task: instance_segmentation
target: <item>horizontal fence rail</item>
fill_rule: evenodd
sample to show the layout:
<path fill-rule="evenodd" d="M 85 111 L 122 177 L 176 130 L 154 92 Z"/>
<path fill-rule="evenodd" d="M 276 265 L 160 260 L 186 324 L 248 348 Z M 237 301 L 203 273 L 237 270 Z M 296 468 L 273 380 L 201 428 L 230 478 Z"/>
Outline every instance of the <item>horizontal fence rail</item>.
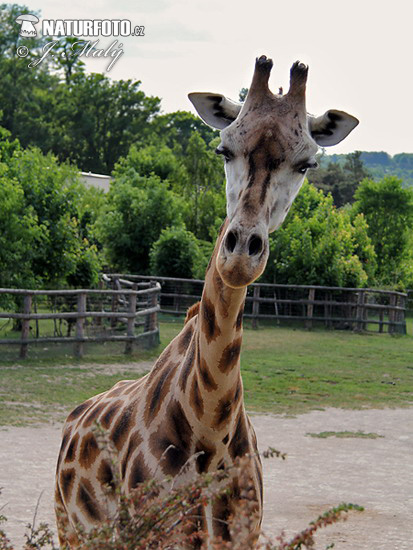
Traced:
<path fill-rule="evenodd" d="M 249 286 L 244 316 L 251 319 L 253 328 L 257 328 L 260 319 L 274 320 L 278 324 L 297 321 L 310 329 L 314 326 L 322 324 L 328 328 L 361 331 L 370 331 L 406 334 L 406 318 L 407 294 L 396 291 L 366 288 L 349 288 L 308 285 L 289 285 L 256 283 Z M 117 281 L 118 285 L 131 284 L 135 281 L 158 281 L 162 288 L 160 296 L 160 313 L 184 315 L 189 307 L 201 298 L 204 281 L 202 280 L 114 273 L 105 275 L 109 281 Z"/>
<path fill-rule="evenodd" d="M 72 343 L 75 357 L 81 358 L 85 351 L 84 344 L 95 342 L 125 342 L 124 353 L 131 353 L 135 343 L 149 348 L 159 343 L 159 329 L 157 315 L 160 309 L 159 302 L 161 285 L 155 281 L 131 282 L 128 288 L 121 288 L 118 282 L 113 282 L 103 279 L 99 289 L 41 290 L 0 288 L 0 321 L 5 321 L 2 332 L 7 324 L 11 325 L 9 332 L 14 337 L 0 338 L 0 345 L 20 346 L 20 358 L 26 358 L 31 344 L 54 343 Z M 109 284 L 112 288 L 103 288 Z M 21 337 L 15 337 L 19 331 Z"/>

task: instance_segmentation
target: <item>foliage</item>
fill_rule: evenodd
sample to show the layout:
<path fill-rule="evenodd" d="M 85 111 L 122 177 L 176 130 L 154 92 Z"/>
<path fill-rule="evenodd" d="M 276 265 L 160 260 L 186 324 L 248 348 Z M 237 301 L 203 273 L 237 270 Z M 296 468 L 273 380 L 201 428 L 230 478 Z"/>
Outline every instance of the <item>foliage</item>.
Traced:
<path fill-rule="evenodd" d="M 255 545 L 255 536 L 250 533 L 257 520 L 256 502 L 251 495 L 250 482 L 246 473 L 251 467 L 250 462 L 255 463 L 255 456 L 247 455 L 236 459 L 234 465 L 206 474 L 196 474 L 194 466 L 198 455 L 191 456 L 182 469 L 195 471 L 191 480 L 182 485 L 175 485 L 173 478 L 166 478 L 161 481 L 153 479 L 141 483 L 127 495 L 122 488 L 119 459 L 115 448 L 109 436 L 100 426 L 96 425 L 94 431 L 98 445 L 109 461 L 114 478 L 106 487 L 107 498 L 116 502 L 116 514 L 89 532 L 77 526 L 77 545 L 85 550 L 145 550 L 149 548 L 163 550 L 174 547 L 206 547 L 201 543 L 206 534 L 199 528 L 202 506 L 226 497 L 230 490 L 231 479 L 236 478 L 239 496 L 235 512 L 228 523 L 231 541 L 225 541 L 220 537 L 215 537 L 208 542 L 214 550 L 241 550 L 254 547 L 258 550 L 299 550 L 304 546 L 309 549 L 315 548 L 314 535 L 322 528 L 347 518 L 348 511 L 364 511 L 359 505 L 344 503 L 327 511 L 290 540 L 286 540 L 283 534 L 274 541 L 261 542 Z M 56 550 L 51 532 L 47 525 L 41 524 L 38 530 L 31 526 L 23 550 L 45 549 Z M 0 547 L 4 550 L 14 550 L 4 530 L 0 530 Z M 286 456 L 272 448 L 268 453 L 263 453 L 264 457 Z"/>
<path fill-rule="evenodd" d="M 413 285 L 413 271 L 412 264 L 413 258 L 411 245 L 413 222 L 413 190 L 403 188 L 401 180 L 394 177 L 387 177 L 378 182 L 367 179 L 361 183 L 356 193 L 356 200 L 353 210 L 355 214 L 362 212 L 366 219 L 368 226 L 368 233 L 375 248 L 377 256 L 377 276 L 380 285 L 407 286 Z"/>
<path fill-rule="evenodd" d="M 310 184 L 305 182 L 283 226 L 270 236 L 270 255 L 264 279 L 272 282 L 290 284 L 309 284 L 331 286 L 346 286 L 355 287 L 366 286 L 367 282 L 373 277 L 375 269 L 375 253 L 367 234 L 367 226 L 361 214 L 352 222 L 350 214 L 347 210 L 337 210 L 334 206 L 331 196 L 325 196 Z"/>
<path fill-rule="evenodd" d="M 38 223 L 36 213 L 33 208 L 27 205 L 24 194 L 24 189 L 18 180 L 10 178 L 4 175 L 4 165 L 0 163 L 0 266 L 0 287 L 33 287 L 39 281 L 31 268 L 37 246 L 42 246 L 43 240 L 42 228 Z M 2 300 L 2 306 L 6 306 Z"/>
<path fill-rule="evenodd" d="M 113 174 L 114 178 L 118 180 L 121 179 L 126 181 L 130 181 L 137 176 L 142 176 L 147 177 L 154 175 L 158 176 L 161 180 L 166 180 L 171 183 L 177 182 L 186 177 L 185 171 L 180 161 L 175 153 L 166 145 L 162 144 L 154 145 L 140 146 L 132 145 L 126 157 L 122 157 L 116 165 Z"/>
<path fill-rule="evenodd" d="M 354 194 L 360 182 L 369 175 L 365 167 L 361 158 L 361 151 L 356 151 L 353 153 L 347 154 L 343 163 L 338 163 L 330 162 L 324 167 L 323 157 L 319 158 L 319 169 L 308 172 L 308 180 L 318 188 L 322 190 L 326 193 L 331 193 L 335 206 L 340 207 L 346 204 L 354 202 Z"/>
<path fill-rule="evenodd" d="M 206 125 L 200 118 L 187 111 L 176 111 L 176 112 L 159 115 L 154 118 L 151 124 L 151 134 L 149 139 L 154 140 L 155 143 L 162 142 L 182 156 L 186 154 L 189 141 L 195 131 L 207 145 L 219 136 L 219 132 Z"/>
<path fill-rule="evenodd" d="M 105 253 L 110 264 L 117 269 L 126 272 L 145 274 L 149 272 L 149 255 L 151 247 L 160 237 L 162 229 L 172 225 L 181 225 L 181 199 L 171 191 L 166 183 L 161 181 L 157 176 L 144 177 L 136 175 L 129 183 L 122 180 L 114 181 L 108 194 L 106 210 L 98 220 L 96 226 L 97 232 L 105 247 Z"/>
<path fill-rule="evenodd" d="M 211 238 L 210 231 L 219 227 L 225 215 L 225 190 L 222 160 L 217 157 L 212 146 L 208 147 L 197 132 L 194 132 L 188 142 L 184 163 L 188 178 L 179 187 L 189 205 L 185 213 L 185 225 L 200 239 L 207 240 Z"/>
<path fill-rule="evenodd" d="M 90 244 L 87 238 L 86 223 L 83 230 L 79 223 L 80 217 L 79 208 L 85 189 L 80 181 L 76 170 L 67 164 L 59 165 L 56 159 L 50 154 L 45 156 L 37 149 L 22 150 L 17 140 L 10 141 L 10 132 L 0 128 L 0 209 L 2 213 L 0 220 L 0 257 L 1 261 L 0 284 L 4 287 L 17 287 L 54 286 L 70 284 L 74 285 L 91 286 L 96 283 L 100 266 L 96 248 Z"/>
<path fill-rule="evenodd" d="M 56 159 L 51 155 L 43 156 L 40 151 L 27 149 L 17 152 L 11 159 L 6 170 L 7 177 L 18 182 L 24 192 L 24 201 L 26 208 L 33 211 L 36 216 L 37 222 L 41 230 L 41 240 L 33 248 L 31 255 L 31 270 L 35 279 L 42 282 L 45 286 L 55 286 L 64 284 L 68 276 L 72 275 L 72 282 L 76 282 L 76 270 L 83 271 L 82 280 L 89 286 L 96 280 L 97 272 L 99 267 L 96 256 L 93 250 L 88 250 L 88 241 L 80 239 L 79 234 L 77 202 L 82 192 L 82 187 L 75 169 L 67 164 L 59 165 Z M 85 271 L 89 270 L 89 277 L 85 277 Z"/>
<path fill-rule="evenodd" d="M 391 175 L 395 176 L 403 181 L 403 186 L 413 186 L 413 153 L 400 153 L 392 156 L 385 152 L 371 152 L 361 151 L 361 158 L 367 170 L 375 180 L 379 180 L 386 176 Z M 347 155 L 333 154 L 331 155 L 324 155 L 322 162 L 324 165 L 328 163 L 336 163 L 343 164 Z"/>
<path fill-rule="evenodd" d="M 196 237 L 191 232 L 186 230 L 184 226 L 175 226 L 163 230 L 159 238 L 153 245 L 150 254 L 150 267 L 152 274 L 162 276 L 189 278 L 194 276 L 195 267 L 199 261 L 200 251 Z"/>
<path fill-rule="evenodd" d="M 52 143 L 52 149 L 61 160 L 69 160 L 77 164 L 82 170 L 100 173 L 110 173 L 119 158 L 127 154 L 131 144 L 139 136 L 140 141 L 144 139 L 150 119 L 159 109 L 159 98 L 148 97 L 139 89 L 140 81 L 125 80 L 112 81 L 104 75 L 94 73 L 90 74 L 76 73 L 72 78 L 69 86 L 61 83 L 56 91 L 56 111 L 51 113 L 56 123 L 55 129 L 60 128 Z"/>

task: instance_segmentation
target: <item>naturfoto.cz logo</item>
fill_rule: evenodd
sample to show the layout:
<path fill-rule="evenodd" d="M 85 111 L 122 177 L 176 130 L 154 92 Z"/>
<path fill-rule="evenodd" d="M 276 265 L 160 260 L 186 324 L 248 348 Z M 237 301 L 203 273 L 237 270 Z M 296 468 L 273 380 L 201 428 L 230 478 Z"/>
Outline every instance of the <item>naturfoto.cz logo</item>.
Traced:
<path fill-rule="evenodd" d="M 144 36 L 144 26 L 133 26 L 130 20 L 121 20 L 42 20 L 42 32 L 43 36 L 73 36 L 77 37 L 84 36 L 90 36 L 95 37 L 100 35 L 105 37 L 112 36 Z"/>
<path fill-rule="evenodd" d="M 72 19 L 56 20 L 44 19 L 42 23 L 42 36 L 47 37 L 95 37 L 99 36 L 108 37 L 126 37 L 130 36 L 145 37 L 145 26 L 132 25 L 131 21 L 123 19 L 115 20 L 76 20 Z M 111 58 L 110 62 L 106 68 L 108 72 L 124 53 L 123 44 L 116 38 L 112 43 L 105 47 L 100 47 L 99 39 L 93 40 L 84 40 L 72 41 L 69 47 L 61 48 L 60 39 L 47 41 L 44 45 L 41 54 L 36 56 L 28 65 L 29 69 L 36 67 L 49 57 L 71 58 L 75 57 L 98 58 Z M 24 38 L 31 38 L 38 35 L 34 25 L 40 20 L 36 16 L 29 14 L 23 14 L 15 20 L 21 26 L 20 35 Z M 27 57 L 30 52 L 26 46 L 20 45 L 17 49 L 17 55 L 22 58 Z"/>

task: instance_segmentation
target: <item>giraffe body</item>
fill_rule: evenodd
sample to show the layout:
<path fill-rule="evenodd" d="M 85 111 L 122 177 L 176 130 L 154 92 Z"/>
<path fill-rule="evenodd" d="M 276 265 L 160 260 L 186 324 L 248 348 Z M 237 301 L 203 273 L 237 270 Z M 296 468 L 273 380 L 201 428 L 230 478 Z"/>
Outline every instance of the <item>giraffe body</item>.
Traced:
<path fill-rule="evenodd" d="M 262 507 L 262 475 L 255 434 L 244 408 L 242 384 L 239 365 L 245 289 L 233 290 L 224 285 L 216 269 L 211 263 L 198 313 L 190 318 L 182 331 L 163 352 L 149 374 L 140 379 L 121 381 L 108 391 L 90 399 L 72 411 L 66 422 L 57 470 L 56 503 L 61 530 L 65 528 L 72 534 L 72 541 L 76 540 L 75 525 L 79 523 L 89 529 L 102 520 L 115 516 L 116 501 L 110 499 L 103 486 L 113 481 L 113 474 L 105 453 L 99 450 L 92 428 L 96 421 L 108 432 L 118 453 L 123 489 L 127 495 L 140 482 L 153 478 L 161 480 L 170 475 L 178 478 L 177 482 L 187 482 L 194 474 L 215 471 L 224 465 L 231 466 L 236 458 L 248 453 L 255 456 L 251 462 L 250 478 L 260 518 Z M 212 505 L 212 519 L 201 521 L 204 529 L 209 527 L 209 534 L 229 539 L 229 531 L 225 522 L 234 505 L 223 509 L 221 501 Z M 192 469 L 183 468 L 191 457 L 197 455 Z M 214 344 L 210 354 L 204 351 L 210 343 Z"/>
<path fill-rule="evenodd" d="M 105 519 L 113 517 L 116 506 L 103 487 L 113 481 L 112 467 L 98 446 L 92 429 L 95 421 L 108 431 L 119 456 L 121 484 L 126 495 L 143 481 L 152 478 L 162 479 L 167 475 L 173 476 L 177 483 L 186 481 L 197 472 L 209 472 L 234 464 L 237 458 L 249 454 L 254 456 L 246 473 L 257 520 L 252 522 L 252 540 L 257 540 L 262 516 L 262 473 L 254 430 L 245 411 L 240 366 L 243 313 L 247 286 L 263 272 L 269 255 L 268 234 L 282 223 L 302 183 L 307 169 L 314 166 L 317 144 L 331 145 L 340 141 L 356 126 L 358 120 L 340 111 L 328 111 L 320 118 L 308 117 L 305 107 L 305 90 L 307 67 L 297 62 L 291 68 L 290 89 L 286 96 L 273 95 L 267 86 L 272 62 L 263 56 L 257 60 L 253 78 L 246 102 L 242 106 L 218 94 L 205 93 L 189 94 L 201 117 L 209 124 L 221 130 L 221 143 L 216 152 L 224 156 L 227 185 L 227 218 L 221 229 L 206 275 L 201 303 L 189 310 L 184 328 L 162 353 L 150 373 L 141 379 L 119 382 L 110 390 L 90 399 L 72 411 L 65 424 L 56 477 L 56 507 L 61 544 L 67 543 L 76 548 L 76 524 L 89 529 Z M 209 537 L 220 536 L 230 541 L 229 521 L 240 499 L 238 480 L 234 478 L 228 495 L 202 511 L 201 526 Z M 197 455 L 190 468 L 183 468 L 192 455 Z"/>

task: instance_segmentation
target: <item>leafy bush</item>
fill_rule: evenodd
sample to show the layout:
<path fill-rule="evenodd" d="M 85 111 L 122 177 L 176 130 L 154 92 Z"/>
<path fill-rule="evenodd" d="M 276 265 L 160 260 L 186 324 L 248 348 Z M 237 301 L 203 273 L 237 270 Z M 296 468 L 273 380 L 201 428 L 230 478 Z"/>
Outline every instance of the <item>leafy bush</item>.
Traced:
<path fill-rule="evenodd" d="M 200 256 L 200 251 L 196 237 L 182 226 L 170 227 L 163 230 L 159 238 L 153 245 L 150 254 L 150 263 L 151 271 L 154 275 L 176 277 L 190 278 L 194 276 L 194 271 Z"/>
<path fill-rule="evenodd" d="M 348 209 L 335 209 L 331 196 L 325 196 L 310 184 L 305 182 L 291 209 L 283 226 L 270 236 L 270 255 L 264 279 L 269 281 L 284 284 L 308 284 L 332 286 L 355 287 L 365 286 L 373 278 L 375 270 L 375 252 L 367 233 L 367 224 L 361 214 L 353 220 Z"/>
<path fill-rule="evenodd" d="M 413 241 L 413 190 L 409 188 L 403 189 L 402 181 L 394 177 L 386 177 L 378 182 L 368 179 L 362 181 L 355 195 L 356 201 L 353 207 L 353 214 L 363 213 L 368 225 L 367 232 L 374 246 L 377 256 L 377 281 L 379 285 L 387 285 L 407 288 L 413 286 L 413 254 L 411 245 Z"/>
<path fill-rule="evenodd" d="M 182 200 L 169 189 L 167 184 L 163 182 L 156 176 L 144 177 L 137 175 L 131 182 L 119 181 L 115 180 L 112 185 L 107 197 L 107 204 L 103 215 L 99 217 L 96 225 L 97 233 L 104 245 L 108 262 L 115 268 L 127 272 L 145 274 L 149 272 L 149 255 L 151 247 L 158 239 L 164 228 L 177 224 L 181 221 Z"/>
<path fill-rule="evenodd" d="M 212 473 L 195 475 L 193 480 L 182 486 L 175 486 L 172 478 L 167 478 L 162 481 L 149 480 L 138 485 L 128 497 L 123 491 L 121 484 L 119 463 L 116 450 L 107 433 L 96 425 L 95 434 L 99 447 L 103 449 L 111 462 L 114 475 L 113 482 L 105 488 L 109 498 L 117 497 L 117 513 L 112 519 L 101 524 L 90 532 L 77 528 L 78 547 L 84 550 L 165 550 L 187 544 L 198 544 L 200 548 L 206 548 L 200 545 L 205 534 L 197 528 L 201 505 L 225 497 L 229 490 L 229 485 L 234 475 L 239 481 L 240 496 L 237 506 L 237 511 L 229 520 L 229 526 L 232 542 L 224 541 L 219 537 L 211 541 L 214 550 L 243 550 L 254 547 L 255 539 L 250 533 L 257 520 L 256 502 L 251 496 L 250 483 L 245 473 L 249 468 L 249 462 L 255 458 L 247 455 L 237 460 L 234 466 L 225 468 Z M 277 538 L 277 542 L 269 541 L 260 543 L 254 548 L 264 550 L 300 550 L 304 547 L 311 550 L 315 548 L 314 536 L 319 529 L 346 518 L 346 514 L 351 510 L 362 511 L 361 507 L 351 504 L 343 504 L 329 510 L 290 540 L 286 540 L 283 534 Z M 42 523 L 37 530 L 31 528 L 30 534 L 26 536 L 26 543 L 23 550 L 39 550 L 43 548 L 55 549 L 49 528 Z M 14 550 L 4 531 L 0 530 L 0 549 L 5 550 Z M 264 458 L 276 456 L 285 459 L 286 455 L 271 448 L 263 454 Z M 193 455 L 183 468 L 190 468 L 198 455 Z"/>

